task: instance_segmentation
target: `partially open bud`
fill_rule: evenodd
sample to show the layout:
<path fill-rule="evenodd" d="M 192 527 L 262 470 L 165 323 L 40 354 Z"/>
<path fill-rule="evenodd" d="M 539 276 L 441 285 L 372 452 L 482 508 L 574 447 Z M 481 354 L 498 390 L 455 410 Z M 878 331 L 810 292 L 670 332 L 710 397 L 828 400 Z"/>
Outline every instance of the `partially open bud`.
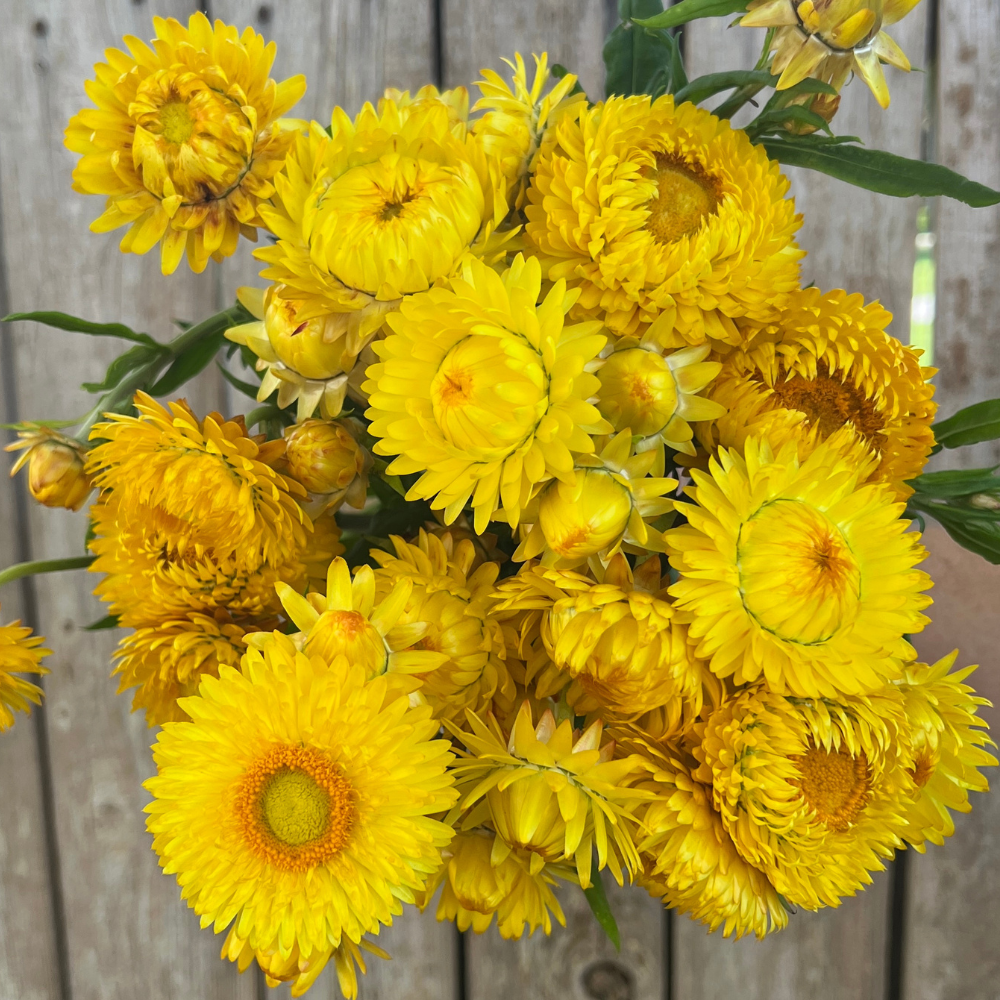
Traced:
<path fill-rule="evenodd" d="M 603 469 L 582 469 L 577 471 L 573 485 L 555 481 L 541 494 L 538 518 L 547 547 L 563 559 L 584 559 L 616 543 L 624 535 L 632 510 L 632 499 L 629 490 Z"/>
<path fill-rule="evenodd" d="M 351 426 L 346 420 L 330 421 L 310 419 L 289 428 L 285 431 L 286 451 L 285 455 L 289 474 L 300 483 L 321 502 L 322 510 L 345 503 L 358 509 L 363 506 L 367 490 L 368 472 L 372 463 L 370 455 L 356 440 Z"/>
<path fill-rule="evenodd" d="M 264 295 L 264 320 L 266 333 L 274 352 L 282 363 L 306 378 L 319 380 L 328 379 L 350 368 L 356 356 L 349 351 L 343 314 L 333 314 L 304 320 L 301 315 L 302 302 L 280 297 L 278 286 L 271 286 Z"/>
<path fill-rule="evenodd" d="M 841 94 L 803 94 L 789 101 L 788 106 L 803 106 L 819 116 L 829 124 L 833 119 L 839 109 L 841 101 Z M 797 135 L 804 135 L 811 134 L 817 131 L 817 126 L 790 119 L 783 124 L 789 133 Z"/>
<path fill-rule="evenodd" d="M 26 463 L 28 467 L 29 491 L 34 499 L 45 506 L 78 510 L 84 504 L 92 489 L 92 481 L 85 471 L 85 449 L 80 443 L 39 425 L 27 425 L 19 433 L 19 441 L 7 446 L 6 451 L 24 450 L 10 471 L 13 477 Z"/>

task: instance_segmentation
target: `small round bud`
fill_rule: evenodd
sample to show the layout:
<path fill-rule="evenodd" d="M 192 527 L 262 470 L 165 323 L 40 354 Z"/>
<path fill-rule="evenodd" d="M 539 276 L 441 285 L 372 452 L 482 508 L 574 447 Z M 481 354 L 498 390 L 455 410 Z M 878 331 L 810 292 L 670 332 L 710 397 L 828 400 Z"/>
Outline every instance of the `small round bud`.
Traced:
<path fill-rule="evenodd" d="M 644 437 L 657 433 L 669 423 L 677 411 L 679 399 L 675 378 L 664 357 L 641 348 L 634 348 L 613 353 L 598 372 L 600 383 L 598 407 L 603 416 L 611 422 L 617 432 L 628 428 L 633 435 Z"/>
<path fill-rule="evenodd" d="M 554 481 L 542 494 L 539 503 L 539 523 L 549 549 L 564 559 L 583 559 L 615 544 L 624 535 L 632 510 L 632 499 L 627 488 L 615 480 L 609 472 L 601 469 L 577 470 L 575 481 L 572 485 Z"/>
<path fill-rule="evenodd" d="M 312 318 L 302 318 L 303 302 L 279 297 L 280 286 L 273 286 L 266 292 L 264 323 L 269 342 L 281 362 L 289 368 L 308 379 L 325 380 L 344 372 L 344 361 L 352 362 L 354 357 L 344 358 L 347 336 L 343 316 L 328 315 Z"/>
<path fill-rule="evenodd" d="M 979 493 L 971 496 L 968 501 L 970 506 L 976 509 L 996 511 L 1000 509 L 1000 497 L 992 494 L 984 493 Z"/>
<path fill-rule="evenodd" d="M 306 488 L 312 494 L 326 498 L 327 506 L 347 499 L 352 506 L 359 507 L 363 504 L 367 483 L 368 454 L 358 443 L 345 422 L 310 419 L 285 430 L 286 458 L 289 474 Z"/>
<path fill-rule="evenodd" d="M 49 507 L 77 510 L 84 504 L 92 489 L 92 480 L 85 470 L 85 450 L 81 444 L 46 428 L 34 426 L 21 432 L 18 441 L 7 447 L 8 451 L 25 449 L 11 470 L 11 476 L 15 475 L 24 465 L 28 464 L 28 484 L 31 495 L 38 502 Z"/>

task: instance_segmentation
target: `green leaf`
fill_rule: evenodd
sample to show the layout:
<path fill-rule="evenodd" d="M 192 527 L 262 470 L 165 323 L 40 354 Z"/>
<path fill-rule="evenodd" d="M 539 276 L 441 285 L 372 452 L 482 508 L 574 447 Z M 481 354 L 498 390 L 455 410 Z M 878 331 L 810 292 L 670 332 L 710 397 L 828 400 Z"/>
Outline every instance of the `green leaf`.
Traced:
<path fill-rule="evenodd" d="M 201 372 L 213 359 L 225 343 L 225 330 L 220 330 L 202 339 L 198 340 L 189 348 L 178 355 L 164 374 L 149 390 L 151 396 L 164 396 L 172 393 L 189 380 Z"/>
<path fill-rule="evenodd" d="M 811 126 L 814 130 L 830 132 L 829 125 L 822 116 L 802 106 L 791 106 L 787 107 L 778 107 L 762 113 L 752 122 L 746 126 L 745 130 L 752 141 L 758 141 L 760 136 L 777 131 L 786 131 L 788 122 L 794 122 L 803 125 Z"/>
<path fill-rule="evenodd" d="M 223 365 L 217 361 L 216 365 L 226 381 L 239 391 L 256 401 L 258 392 L 260 387 L 260 383 L 255 385 L 241 380 L 234 375 Z"/>
<path fill-rule="evenodd" d="M 662 68 L 670 65 L 673 58 L 672 38 L 665 32 L 655 32 L 636 27 L 630 22 L 633 15 L 648 15 L 662 10 L 661 0 L 619 0 L 619 11 L 623 21 L 609 35 L 602 52 L 606 68 L 606 95 L 628 96 L 650 92 L 652 82 Z"/>
<path fill-rule="evenodd" d="M 119 627 L 119 616 L 110 614 L 84 627 L 85 631 L 97 631 Z"/>
<path fill-rule="evenodd" d="M 617 951 L 621 951 L 621 940 L 619 930 L 604 889 L 600 872 L 595 869 L 592 874 L 592 885 L 583 891 L 589 905 L 597 921 Z"/>
<path fill-rule="evenodd" d="M 1000 478 L 994 474 L 999 466 L 991 468 L 960 470 L 949 470 L 923 474 L 908 483 L 919 496 L 948 499 L 995 491 L 1000 488 Z"/>
<path fill-rule="evenodd" d="M 944 505 L 922 505 L 920 509 L 934 517 L 954 540 L 965 548 L 981 556 L 991 563 L 1000 565 L 1000 520 L 988 520 L 975 516 L 973 511 Z"/>
<path fill-rule="evenodd" d="M 641 18 L 632 17 L 636 24 L 646 28 L 661 29 L 670 28 L 685 24 L 693 20 L 709 17 L 729 15 L 746 12 L 747 0 L 682 0 L 662 13 L 651 17 Z"/>
<path fill-rule="evenodd" d="M 1000 193 L 960 175 L 940 165 L 898 156 L 887 152 L 848 144 L 816 143 L 811 136 L 791 138 L 772 138 L 763 140 L 763 145 L 769 156 L 785 165 L 802 167 L 824 173 L 859 187 L 895 197 L 922 197 L 945 196 L 975 207 L 983 207 L 1000 203 Z"/>
<path fill-rule="evenodd" d="M 162 345 L 157 345 L 153 348 L 142 344 L 137 344 L 113 360 L 107 368 L 103 381 L 99 383 L 83 383 L 82 388 L 86 391 L 97 394 L 110 391 L 120 384 L 124 378 L 132 372 L 155 361 L 168 352 Z"/>
<path fill-rule="evenodd" d="M 1000 438 L 1000 399 L 993 399 L 974 404 L 961 410 L 944 420 L 934 424 L 933 429 L 937 443 L 946 448 L 954 448 L 989 440 Z"/>
<path fill-rule="evenodd" d="M 675 93 L 675 100 L 677 104 L 687 101 L 697 104 L 721 92 L 749 85 L 773 86 L 779 78 L 765 71 L 734 70 L 706 75 L 696 78 Z"/>
<path fill-rule="evenodd" d="M 137 343 L 157 347 L 161 346 L 147 334 L 135 332 L 123 324 L 117 323 L 102 324 L 89 321 L 57 311 L 37 311 L 32 312 L 8 314 L 2 322 L 27 321 L 35 321 L 54 328 L 96 336 L 116 337 Z"/>

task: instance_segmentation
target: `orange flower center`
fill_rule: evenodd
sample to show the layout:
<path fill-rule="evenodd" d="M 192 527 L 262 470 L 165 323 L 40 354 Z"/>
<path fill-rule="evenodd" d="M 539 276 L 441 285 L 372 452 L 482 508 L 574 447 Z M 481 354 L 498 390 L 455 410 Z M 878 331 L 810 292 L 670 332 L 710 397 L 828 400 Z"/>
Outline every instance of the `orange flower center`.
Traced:
<path fill-rule="evenodd" d="M 863 753 L 853 756 L 845 749 L 830 751 L 812 745 L 804 755 L 792 759 L 802 776 L 796 783 L 801 790 L 803 798 L 815 811 L 817 819 L 836 832 L 846 831 L 863 810 L 869 798 L 870 778 L 867 759 Z"/>
<path fill-rule="evenodd" d="M 339 851 L 347 841 L 355 815 L 354 791 L 337 764 L 319 750 L 284 745 L 276 747 L 252 763 L 239 786 L 235 810 L 244 835 L 253 852 L 268 864 L 285 871 L 304 871 L 323 863 Z"/>
<path fill-rule="evenodd" d="M 647 205 L 650 213 L 646 226 L 658 243 L 667 244 L 675 242 L 698 231 L 708 216 L 716 213 L 720 198 L 717 182 L 698 167 L 666 154 L 656 154 L 656 170 L 657 194 Z"/>

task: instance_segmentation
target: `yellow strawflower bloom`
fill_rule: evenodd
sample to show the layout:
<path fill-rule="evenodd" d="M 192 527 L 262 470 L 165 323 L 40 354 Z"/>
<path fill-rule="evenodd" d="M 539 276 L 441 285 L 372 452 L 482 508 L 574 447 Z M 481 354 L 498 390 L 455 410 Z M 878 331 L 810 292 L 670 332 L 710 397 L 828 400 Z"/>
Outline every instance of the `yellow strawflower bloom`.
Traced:
<path fill-rule="evenodd" d="M 330 660 L 345 655 L 352 664 L 360 666 L 369 679 L 384 674 L 419 674 L 433 670 L 446 661 L 446 653 L 413 648 L 428 633 L 429 623 L 421 621 L 403 621 L 402 617 L 413 588 L 413 580 L 401 577 L 384 598 L 377 601 L 375 578 L 371 567 L 363 565 L 356 570 L 352 581 L 350 570 L 343 558 L 337 557 L 329 565 L 325 594 L 315 591 L 303 596 L 285 583 L 278 583 L 276 588 L 285 612 L 300 631 L 294 637 L 296 644 L 310 655 Z M 248 638 L 249 645 L 260 646 L 270 641 L 265 634 Z"/>
<path fill-rule="evenodd" d="M 508 84 L 496 71 L 487 68 L 481 71 L 483 79 L 475 83 L 482 95 L 472 110 L 485 113 L 473 124 L 473 132 L 480 138 L 487 153 L 499 162 L 507 184 L 508 199 L 515 208 L 523 207 L 528 176 L 534 170 L 542 137 L 547 129 L 586 103 L 586 95 L 581 91 L 572 95 L 578 77 L 567 73 L 542 95 L 550 78 L 547 53 L 534 57 L 535 73 L 532 85 L 528 86 L 526 66 L 520 53 L 516 53 L 514 62 L 504 59 L 513 72 L 512 84 Z"/>
<path fill-rule="evenodd" d="M 643 767 L 639 758 L 614 759 L 614 742 L 602 739 L 603 723 L 598 719 L 583 732 L 575 731 L 569 718 L 557 725 L 551 711 L 546 709 L 535 726 L 530 705 L 526 700 L 519 709 L 508 740 L 493 716 L 487 724 L 474 714 L 468 713 L 469 732 L 448 726 L 469 752 L 454 767 L 468 828 L 488 822 L 498 835 L 490 859 L 499 864 L 514 849 L 529 853 L 529 872 L 539 873 L 547 863 L 575 862 L 581 887 L 591 885 L 592 853 L 596 847 L 599 870 L 607 866 L 621 885 L 624 867 L 629 873 L 638 870 L 638 857 L 626 817 L 649 795 L 629 787 L 630 779 Z"/>
<path fill-rule="evenodd" d="M 274 179 L 293 140 L 292 125 L 278 122 L 305 93 L 306 79 L 300 75 L 278 83 L 268 77 L 277 49 L 248 27 L 242 32 L 217 20 L 213 26 L 203 13 L 194 13 L 185 27 L 174 19 L 153 18 L 156 37 L 150 46 L 130 35 L 124 39 L 128 53 L 112 48 L 105 51 L 106 62 L 95 65 L 96 79 L 88 82 L 87 92 L 97 108 L 80 110 L 66 128 L 65 145 L 82 156 L 73 173 L 75 191 L 107 196 L 107 210 L 90 226 L 94 232 L 107 232 L 125 225 L 130 227 L 121 244 L 122 251 L 143 254 L 160 243 L 163 273 L 173 273 L 185 252 L 192 271 L 203 272 L 210 257 L 218 261 L 234 252 L 241 234 L 255 241 L 259 206 L 274 195 Z"/>
<path fill-rule="evenodd" d="M 335 109 L 329 132 L 316 122 L 297 140 L 276 182 L 277 196 L 260 212 L 279 242 L 254 254 L 269 265 L 261 275 L 280 283 L 279 296 L 301 301 L 301 320 L 333 314 L 339 327 L 364 340 L 381 326 L 386 310 L 397 309 L 403 297 L 423 291 L 458 273 L 468 254 L 502 255 L 505 237 L 495 239 L 494 230 L 507 213 L 502 179 L 475 136 L 467 135 L 447 102 L 429 97 L 400 108 L 390 99 L 382 101 L 380 113 L 367 104 L 353 122 L 340 107 Z"/>
<path fill-rule="evenodd" d="M 475 530 L 480 534 L 499 507 L 513 528 L 539 483 L 553 477 L 569 482 L 574 481 L 574 455 L 594 452 L 592 436 L 611 430 L 590 401 L 599 383 L 586 369 L 606 343 L 598 321 L 566 325 L 563 317 L 577 297 L 558 280 L 538 305 L 542 279 L 539 261 L 518 256 L 502 277 L 478 260 L 470 259 L 451 289 L 436 289 L 409 299 L 388 321 L 393 333 L 373 346 L 381 362 L 368 368 L 370 434 L 380 439 L 373 449 L 379 455 L 398 455 L 387 470 L 394 474 L 424 473 L 408 492 L 407 499 L 431 499 L 431 508 L 444 510 L 445 523 L 452 523 L 470 500 L 475 512 Z"/>
<path fill-rule="evenodd" d="M 941 845 L 944 838 L 954 833 L 954 823 L 950 811 L 970 812 L 969 791 L 987 792 L 988 780 L 976 768 L 997 765 L 997 760 L 983 748 L 994 745 L 986 733 L 986 723 L 976 716 L 978 708 L 992 704 L 986 699 L 978 696 L 965 681 L 976 668 L 971 666 L 951 673 L 957 654 L 957 650 L 932 665 L 917 663 L 908 665 L 901 685 L 913 756 L 913 780 L 917 790 L 914 801 L 906 811 L 907 825 L 901 836 L 919 851 L 926 850 L 926 841 Z"/>
<path fill-rule="evenodd" d="M 452 133 L 460 139 L 464 139 L 468 131 L 469 105 L 469 94 L 467 88 L 462 86 L 442 91 L 432 84 L 428 84 L 419 88 L 413 95 L 397 88 L 386 88 L 377 106 L 377 111 L 380 116 L 384 113 L 389 102 L 393 103 L 401 115 L 405 116 L 416 110 L 442 104 L 447 108 Z"/>
<path fill-rule="evenodd" d="M 563 280 L 582 291 L 576 311 L 582 316 L 599 315 L 618 336 L 638 335 L 664 311 L 670 313 L 659 346 L 700 345 L 710 338 L 736 345 L 742 342 L 734 320 L 743 316 L 766 323 L 798 284 L 800 252 L 793 241 L 801 220 L 787 194 L 788 182 L 760 146 L 752 146 L 745 134 L 688 103 L 676 108 L 670 95 L 652 101 L 648 96 L 612 98 L 587 108 L 582 104 L 547 131 L 528 194 L 526 235 L 541 257 L 548 280 Z"/>
<path fill-rule="evenodd" d="M 92 481 L 85 471 L 86 451 L 80 443 L 49 428 L 36 424 L 19 425 L 18 440 L 6 446 L 8 452 L 23 451 L 11 468 L 10 476 L 14 477 L 24 465 L 28 465 L 29 491 L 34 499 L 45 506 L 78 510 L 84 505 L 92 490 Z"/>
<path fill-rule="evenodd" d="M 231 928 L 222 955 L 246 967 L 250 950 L 273 981 L 294 975 L 292 996 L 302 996 L 338 948 L 359 944 L 364 933 L 376 933 L 424 888 L 425 880 L 441 863 L 440 850 L 451 840 L 452 830 L 430 816 L 447 811 L 454 802 L 448 741 L 434 739 L 438 727 L 426 706 L 411 708 L 406 696 L 392 696 L 385 677 L 367 681 L 362 667 L 341 657 L 328 660 L 298 652 L 290 639 L 275 632 L 261 648 L 247 651 L 242 671 L 222 666 L 219 678 L 205 677 L 198 697 L 183 699 L 182 707 L 193 721 L 167 723 L 153 748 L 158 774 L 145 783 L 152 796 L 147 824 L 164 872 L 177 875 L 183 895 L 206 927 Z"/>
<path fill-rule="evenodd" d="M 703 741 L 693 751 L 702 763 L 695 776 L 713 787 L 715 804 L 742 858 L 765 872 L 772 885 L 792 904 L 815 910 L 823 905 L 834 906 L 872 881 L 869 872 L 883 870 L 883 861 L 901 846 L 907 806 L 915 791 L 902 696 L 890 686 L 877 695 L 831 699 L 790 698 L 755 685 L 727 703 L 706 721 Z"/>
<path fill-rule="evenodd" d="M 771 72 L 780 75 L 777 90 L 789 89 L 810 76 L 831 84 L 838 92 L 853 73 L 863 79 L 883 108 L 889 107 L 890 97 L 881 62 L 908 72 L 912 65 L 898 45 L 881 27 L 899 21 L 915 7 L 921 0 L 751 0 L 748 12 L 739 23 L 745 26 L 777 29 L 771 43 Z"/>
<path fill-rule="evenodd" d="M 395 553 L 373 548 L 370 554 L 380 567 L 375 572 L 376 599 L 388 597 L 402 579 L 413 583 L 399 622 L 406 624 L 425 622 L 427 627 L 417 644 L 420 649 L 444 655 L 445 660 L 422 678 L 421 693 L 431 706 L 437 719 L 464 720 L 466 708 L 481 713 L 497 700 L 513 705 L 514 686 L 504 662 L 505 646 L 500 626 L 490 615 L 491 597 L 500 567 L 494 562 L 486 562 L 473 569 L 477 557 L 471 540 L 457 542 L 447 532 L 440 538 L 421 530 L 416 543 L 408 543 L 396 535 L 391 538 Z"/>
<path fill-rule="evenodd" d="M 692 470 L 694 506 L 678 504 L 690 523 L 665 533 L 669 559 L 681 578 L 668 589 L 678 608 L 693 616 L 689 634 L 698 642 L 697 651 L 717 675 L 745 685 L 762 676 L 773 690 L 812 697 L 877 691 L 886 681 L 901 677 L 901 664 L 916 657 L 905 636 L 920 631 L 929 620 L 920 611 L 932 602 L 922 593 L 932 585 L 929 576 L 914 568 L 927 555 L 888 486 L 881 484 L 858 485 L 859 468 L 826 444 L 819 444 L 809 457 L 800 461 L 792 443 L 773 454 L 767 443 L 751 438 L 743 454 L 724 449 L 710 462 L 709 473 Z"/>
<path fill-rule="evenodd" d="M 43 637 L 32 634 L 31 629 L 23 627 L 18 620 L 0 627 L 0 733 L 10 728 L 14 725 L 14 710 L 29 713 L 31 704 L 41 704 L 43 692 L 39 686 L 18 675 L 24 673 L 42 675 L 48 673 L 48 669 L 41 665 L 41 658 L 51 654 L 50 650 L 42 648 Z"/>
<path fill-rule="evenodd" d="M 356 510 L 364 506 L 368 485 L 368 474 L 372 464 L 372 457 L 356 439 L 363 431 L 363 426 L 357 420 L 331 421 L 311 419 L 284 429 L 285 458 L 288 475 L 308 490 L 313 500 L 306 508 L 312 512 L 336 509 L 345 502 Z"/>
<path fill-rule="evenodd" d="M 728 410 L 726 415 L 697 429 L 701 440 L 708 449 L 720 446 L 741 449 L 749 436 L 765 437 L 774 449 L 793 439 L 800 443 L 800 455 L 848 425 L 879 460 L 872 476 L 890 483 L 901 500 L 913 493 L 907 482 L 920 474 L 933 448 L 934 386 L 929 382 L 936 369 L 920 367 L 920 351 L 904 345 L 884 331 L 892 316 L 877 303 L 865 304 L 861 296 L 838 291 L 825 294 L 814 288 L 795 292 L 777 324 L 748 332 L 749 346 L 725 354 L 721 372 L 708 388 L 707 397 Z"/>

